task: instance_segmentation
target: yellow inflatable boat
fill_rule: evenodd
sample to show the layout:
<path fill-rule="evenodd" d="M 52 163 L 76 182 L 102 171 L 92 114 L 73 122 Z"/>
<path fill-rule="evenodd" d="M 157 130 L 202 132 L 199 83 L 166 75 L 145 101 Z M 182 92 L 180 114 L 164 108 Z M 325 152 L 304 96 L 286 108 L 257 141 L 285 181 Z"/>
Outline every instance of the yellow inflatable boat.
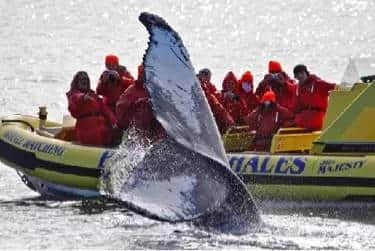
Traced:
<path fill-rule="evenodd" d="M 37 191 L 41 194 L 62 197 L 80 196 L 87 197 L 98 196 L 98 179 L 104 163 L 110 153 L 110 149 L 79 145 L 72 142 L 54 138 L 46 135 L 48 135 L 48 128 L 62 128 L 62 124 L 46 121 L 44 128 L 47 129 L 44 133 L 35 133 L 39 126 L 41 120 L 37 117 L 21 115 L 3 117 L 0 129 L 0 150 L 1 160 L 6 164 L 18 170 L 24 182 L 31 188 Z"/>
<path fill-rule="evenodd" d="M 375 196 L 375 130 L 373 126 L 375 110 L 375 84 L 357 84 L 349 90 L 337 90 L 332 92 L 323 131 L 311 132 L 298 128 L 288 128 L 280 129 L 273 139 L 270 153 L 261 153 L 245 151 L 251 141 L 251 134 L 244 128 L 238 128 L 222 136 L 231 168 L 239 175 L 248 186 L 255 197 L 272 199 L 331 200 L 338 200 L 352 198 L 367 198 Z M 99 178 L 105 164 L 113 154 L 113 149 L 79 145 L 74 142 L 47 136 L 36 133 L 41 121 L 37 116 L 14 115 L 2 118 L 0 129 L 0 160 L 19 171 L 24 181 L 28 186 L 45 195 L 90 197 L 99 195 Z M 47 131 L 53 128 L 65 128 L 62 123 L 46 121 L 44 127 Z"/>
<path fill-rule="evenodd" d="M 251 142 L 252 134 L 244 128 L 238 128 L 224 135 L 224 143 L 232 169 L 237 173 L 252 190 L 253 195 L 258 198 L 316 200 L 337 200 L 354 198 L 367 199 L 375 196 L 375 130 L 373 125 L 375 110 L 375 84 L 357 83 L 350 89 L 335 90 L 330 95 L 329 105 L 322 131 L 310 132 L 300 128 L 281 128 L 273 138 L 270 153 L 259 153 L 246 151 Z"/>

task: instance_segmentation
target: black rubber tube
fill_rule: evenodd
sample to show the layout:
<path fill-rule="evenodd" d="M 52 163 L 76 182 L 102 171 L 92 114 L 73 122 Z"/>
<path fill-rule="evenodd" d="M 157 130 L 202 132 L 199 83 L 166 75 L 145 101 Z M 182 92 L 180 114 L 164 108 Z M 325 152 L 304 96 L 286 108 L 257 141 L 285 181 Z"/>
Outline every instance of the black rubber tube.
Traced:
<path fill-rule="evenodd" d="M 36 131 L 35 130 L 35 129 L 29 122 L 22 120 L 1 120 L 2 123 L 8 123 L 13 122 L 18 123 L 22 123 L 30 127 L 32 132 Z"/>

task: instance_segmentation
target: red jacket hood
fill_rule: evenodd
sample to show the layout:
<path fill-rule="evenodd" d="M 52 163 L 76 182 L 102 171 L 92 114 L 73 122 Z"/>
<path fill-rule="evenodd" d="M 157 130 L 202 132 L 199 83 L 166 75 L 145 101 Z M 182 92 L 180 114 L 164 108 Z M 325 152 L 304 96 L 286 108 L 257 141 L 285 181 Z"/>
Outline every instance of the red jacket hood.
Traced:
<path fill-rule="evenodd" d="M 238 88 L 237 88 L 240 94 L 246 94 L 244 90 L 242 88 L 242 84 L 245 82 L 251 83 L 250 84 L 252 88 L 251 92 L 248 93 L 252 93 L 254 92 L 253 77 L 252 73 L 250 71 L 246 71 L 242 76 L 240 80 L 238 82 Z"/>
<path fill-rule="evenodd" d="M 230 83 L 228 82 L 233 81 L 235 82 L 234 90 L 235 89 L 236 89 L 238 84 L 238 80 L 237 79 L 232 71 L 231 71 L 229 72 L 228 72 L 224 79 L 222 83 L 222 90 L 225 91 L 229 89 L 230 89 Z"/>

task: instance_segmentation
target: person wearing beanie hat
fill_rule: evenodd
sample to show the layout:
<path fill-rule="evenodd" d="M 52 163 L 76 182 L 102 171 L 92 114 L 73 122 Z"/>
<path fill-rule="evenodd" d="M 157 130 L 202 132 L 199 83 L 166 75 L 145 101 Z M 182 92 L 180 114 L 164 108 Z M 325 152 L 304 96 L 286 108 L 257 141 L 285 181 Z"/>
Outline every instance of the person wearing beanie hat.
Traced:
<path fill-rule="evenodd" d="M 278 61 L 271 60 L 270 62 L 269 60 L 269 73 L 279 73 L 283 71 L 281 65 Z"/>
<path fill-rule="evenodd" d="M 298 81 L 297 99 L 296 110 L 295 124 L 299 127 L 304 128 L 311 130 L 321 130 L 322 128 L 324 118 L 328 103 L 329 92 L 335 88 L 335 84 L 326 82 L 315 75 L 310 73 L 305 65 L 299 64 L 294 67 L 293 71 L 295 77 Z"/>
<path fill-rule="evenodd" d="M 276 96 L 277 103 L 286 108 L 292 111 L 294 111 L 296 103 L 296 96 L 297 86 L 294 80 L 289 77 L 282 69 L 281 64 L 277 61 L 271 60 L 269 63 L 269 73 L 265 75 L 263 80 L 259 83 L 256 92 L 257 97 L 262 97 L 265 92 L 269 90 L 273 90 L 275 92 Z"/>
<path fill-rule="evenodd" d="M 268 101 L 272 103 L 276 103 L 276 97 L 275 93 L 271 90 L 272 91 L 267 91 L 263 96 L 261 100 L 261 103 L 264 103 Z"/>
<path fill-rule="evenodd" d="M 113 70 L 118 72 L 121 78 L 125 77 L 126 78 L 133 80 L 135 80 L 134 79 L 130 72 L 129 72 L 125 66 L 119 64 L 119 57 L 113 54 L 109 54 L 105 56 L 105 66 L 107 70 Z"/>
<path fill-rule="evenodd" d="M 258 97 L 254 94 L 253 81 L 253 76 L 251 72 L 249 71 L 245 71 L 238 82 L 239 86 L 238 87 L 239 94 L 245 101 L 247 105 L 248 111 L 250 112 L 256 108 L 259 103 Z"/>
<path fill-rule="evenodd" d="M 127 71 L 125 66 L 119 65 L 119 59 L 116 55 L 110 54 L 105 57 L 105 63 L 106 69 L 101 75 L 98 82 L 96 90 L 97 94 L 102 96 L 105 104 L 109 106 L 114 113 L 116 104 L 121 94 L 134 82 L 134 80 L 130 73 Z"/>
<path fill-rule="evenodd" d="M 119 59 L 116 55 L 110 54 L 108 55 L 106 55 L 105 60 L 105 65 L 108 71 L 109 70 L 117 70 L 117 69 L 119 65 Z"/>
<path fill-rule="evenodd" d="M 119 128 L 125 130 L 131 127 L 135 128 L 142 138 L 146 138 L 152 141 L 158 140 L 165 137 L 165 132 L 163 128 L 159 122 L 158 122 L 153 113 L 152 107 L 149 101 L 149 96 L 147 90 L 144 85 L 144 67 L 142 64 L 138 66 L 138 77 L 136 81 L 130 86 L 124 92 L 119 98 L 116 104 L 115 113 Z"/>
<path fill-rule="evenodd" d="M 221 101 L 224 107 L 230 114 L 237 125 L 245 125 L 244 118 L 248 111 L 247 104 L 245 99 L 240 96 L 238 86 L 239 85 L 236 77 L 232 71 L 229 71 L 226 75 L 222 83 Z"/>
<path fill-rule="evenodd" d="M 293 121 L 294 117 L 293 113 L 288 110 L 288 109 L 281 106 L 276 102 L 276 95 L 272 90 L 268 90 L 270 91 L 265 92 L 261 99 L 261 102 L 256 109 L 247 116 L 246 116 L 245 120 L 248 125 L 250 130 L 255 131 L 255 134 L 251 146 L 250 150 L 257 151 L 269 151 L 271 146 L 273 136 L 277 131 L 280 127 L 285 126 L 290 124 L 290 121 Z"/>
<path fill-rule="evenodd" d="M 268 74 L 265 75 L 263 80 L 259 83 L 255 93 L 259 98 L 261 98 L 265 92 L 271 88 L 271 82 L 275 80 L 278 80 L 279 74 L 283 72 L 280 62 L 274 60 L 270 60 L 268 64 Z"/>

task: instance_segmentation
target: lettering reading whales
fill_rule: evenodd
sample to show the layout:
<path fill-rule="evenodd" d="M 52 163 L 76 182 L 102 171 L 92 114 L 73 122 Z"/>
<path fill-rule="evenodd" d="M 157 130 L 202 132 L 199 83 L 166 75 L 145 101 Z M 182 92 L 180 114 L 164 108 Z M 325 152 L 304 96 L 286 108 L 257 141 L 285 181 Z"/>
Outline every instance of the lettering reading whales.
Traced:
<path fill-rule="evenodd" d="M 243 183 L 234 173 L 229 166 L 218 130 L 207 102 L 197 79 L 186 49 L 177 33 L 162 19 L 158 16 L 146 13 L 142 13 L 139 18 L 149 32 L 149 38 L 148 47 L 143 59 L 145 86 L 149 94 L 154 114 L 165 130 L 168 136 L 163 142 L 155 144 L 139 165 L 131 171 L 130 177 L 121 189 L 121 200 L 128 202 L 134 207 L 149 215 L 159 219 L 173 222 L 186 221 L 191 221 L 215 230 L 233 233 L 243 233 L 250 230 L 259 223 L 260 219 L 256 206 L 250 194 Z"/>

